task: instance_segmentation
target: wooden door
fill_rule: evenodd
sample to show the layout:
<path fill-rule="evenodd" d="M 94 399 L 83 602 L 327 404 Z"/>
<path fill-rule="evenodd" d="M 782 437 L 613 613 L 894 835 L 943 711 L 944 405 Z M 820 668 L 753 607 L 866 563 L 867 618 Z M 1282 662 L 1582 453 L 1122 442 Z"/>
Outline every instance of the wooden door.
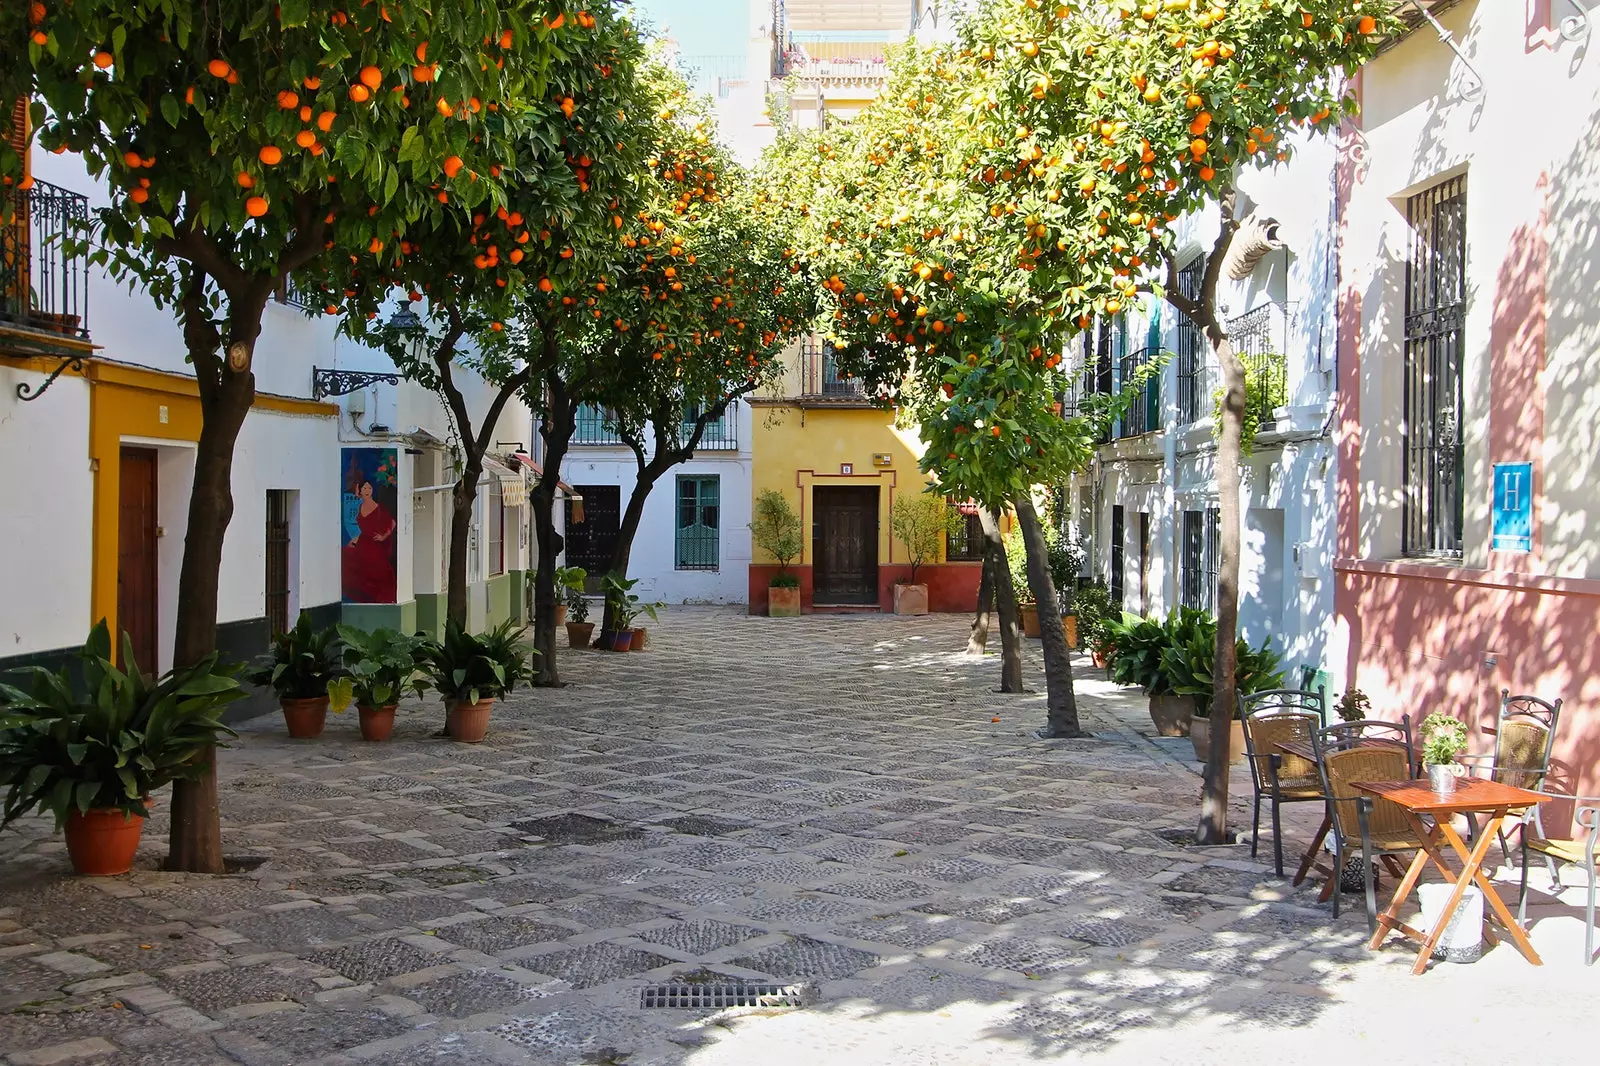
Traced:
<path fill-rule="evenodd" d="M 271 636 L 275 636 L 289 629 L 291 527 L 290 516 L 289 490 L 267 490 L 267 512 L 265 534 L 265 611 Z"/>
<path fill-rule="evenodd" d="M 613 485 L 574 486 L 574 491 L 582 497 L 584 518 L 582 522 L 574 522 L 574 507 L 570 499 L 566 505 L 566 527 L 563 565 L 583 567 L 589 574 L 585 590 L 595 594 L 603 591 L 603 579 L 615 547 L 621 519 L 620 486 Z"/>
<path fill-rule="evenodd" d="M 819 604 L 876 604 L 879 600 L 877 585 L 879 489 L 875 487 L 818 487 L 813 490 L 813 571 L 814 585 L 813 602 Z"/>
<path fill-rule="evenodd" d="M 118 550 L 118 630 L 130 638 L 136 664 L 143 673 L 158 673 L 157 646 L 158 611 L 157 586 L 157 453 L 152 449 L 123 447 L 120 452 Z M 121 642 L 119 636 L 114 639 L 119 660 Z"/>
<path fill-rule="evenodd" d="M 1139 580 L 1140 584 L 1140 616 L 1148 616 L 1150 611 L 1151 545 L 1151 525 L 1149 513 L 1141 512 L 1139 516 L 1140 558 Z"/>

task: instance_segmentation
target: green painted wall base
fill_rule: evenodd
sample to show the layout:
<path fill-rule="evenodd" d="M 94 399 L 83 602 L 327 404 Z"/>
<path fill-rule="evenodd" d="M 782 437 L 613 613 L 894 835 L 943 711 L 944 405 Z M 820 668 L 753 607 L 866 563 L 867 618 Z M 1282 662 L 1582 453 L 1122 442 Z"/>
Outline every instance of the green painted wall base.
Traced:
<path fill-rule="evenodd" d="M 446 597 L 442 594 L 420 593 L 415 597 L 416 631 L 432 639 L 439 639 L 443 634 L 446 615 Z"/>
<path fill-rule="evenodd" d="M 527 571 L 513 570 L 506 575 L 509 580 L 509 592 L 511 617 L 515 618 L 518 624 L 526 624 L 529 620 L 526 609 L 527 591 L 531 578 Z"/>
<path fill-rule="evenodd" d="M 512 574 L 504 574 L 487 579 L 486 584 L 486 605 L 485 627 L 490 629 L 511 618 L 514 606 L 521 606 L 512 596 Z"/>
<path fill-rule="evenodd" d="M 403 633 L 412 633 L 416 631 L 418 614 L 415 600 L 399 604 L 343 604 L 340 621 L 370 632 L 380 628 L 387 628 Z"/>

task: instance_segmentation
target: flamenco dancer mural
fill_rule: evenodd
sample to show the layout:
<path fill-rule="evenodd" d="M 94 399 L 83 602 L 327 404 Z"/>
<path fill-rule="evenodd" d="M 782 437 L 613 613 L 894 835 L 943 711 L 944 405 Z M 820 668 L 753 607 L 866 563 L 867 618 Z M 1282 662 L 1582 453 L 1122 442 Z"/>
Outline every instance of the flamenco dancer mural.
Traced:
<path fill-rule="evenodd" d="M 344 469 L 342 518 L 342 601 L 350 603 L 395 603 L 397 594 L 396 570 L 397 548 L 397 453 L 395 448 L 343 448 Z"/>

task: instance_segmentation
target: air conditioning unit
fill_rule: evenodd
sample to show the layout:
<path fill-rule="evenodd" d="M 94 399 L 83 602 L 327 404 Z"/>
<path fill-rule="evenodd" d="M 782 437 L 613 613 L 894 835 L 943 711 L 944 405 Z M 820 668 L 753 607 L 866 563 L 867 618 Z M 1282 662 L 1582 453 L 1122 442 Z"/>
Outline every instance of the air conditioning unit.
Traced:
<path fill-rule="evenodd" d="M 888 467 L 893 465 L 893 457 L 891 453 L 873 453 L 872 459 L 875 466 L 882 467 Z"/>

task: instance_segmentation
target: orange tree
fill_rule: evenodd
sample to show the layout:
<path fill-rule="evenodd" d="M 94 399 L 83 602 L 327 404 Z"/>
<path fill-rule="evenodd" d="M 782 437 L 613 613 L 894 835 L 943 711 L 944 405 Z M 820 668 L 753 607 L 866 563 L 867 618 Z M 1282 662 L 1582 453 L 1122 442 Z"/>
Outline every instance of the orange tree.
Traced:
<path fill-rule="evenodd" d="M 708 427 L 721 422 L 735 402 L 781 370 L 780 352 L 810 320 L 815 304 L 814 292 L 784 242 L 779 217 L 758 200 L 749 178 L 716 142 L 705 105 L 675 80 L 665 106 L 673 116 L 662 123 L 649 168 L 648 198 L 624 230 L 613 284 L 591 310 L 591 342 L 603 372 L 584 398 L 606 409 L 608 421 L 635 456 L 636 477 L 606 569 L 625 576 L 646 501 L 657 481 L 674 467 L 692 459 Z M 613 606 L 608 602 L 603 629 L 616 628 Z"/>
<path fill-rule="evenodd" d="M 1216 304 L 1217 280 L 1241 221 L 1234 212 L 1235 176 L 1240 168 L 1288 162 L 1299 130 L 1327 131 L 1355 106 L 1344 85 L 1396 25 L 1392 0 L 1105 0 L 1051 3 L 1034 0 L 985 0 L 962 30 L 984 76 L 973 94 L 981 124 L 982 166 L 996 168 L 991 209 L 1038 220 L 1027 253 L 1041 287 L 1057 294 L 1056 311 L 1081 325 L 1127 301 L 1141 286 L 1155 289 L 1205 333 L 1223 373 L 1224 391 L 1217 463 L 1221 525 L 1214 707 L 1220 737 L 1234 709 L 1239 537 L 1239 457 L 1245 394 L 1244 369 L 1230 342 Z M 1215 203 L 1222 220 L 1195 300 L 1177 290 L 1171 222 Z M 1225 831 L 1229 752 L 1216 743 L 1209 758 L 1198 836 L 1204 843 L 1221 840 Z"/>
<path fill-rule="evenodd" d="M 201 661 L 214 647 L 219 569 L 224 536 L 232 513 L 231 466 L 235 442 L 254 395 L 253 361 L 265 303 L 290 274 L 327 257 L 393 242 L 446 209 L 434 190 L 471 203 L 494 203 L 502 192 L 490 166 L 509 155 L 513 123 L 485 121 L 526 93 L 538 94 L 540 73 L 551 55 L 545 2 L 494 0 L 434 12 L 411 6 L 284 0 L 278 5 L 224 0 L 131 4 L 107 0 L 39 0 L 0 8 L 0 37 L 26 52 L 0 74 L 4 96 L 30 98 L 37 138 L 44 149 L 75 152 L 113 189 L 109 205 L 97 211 L 98 259 L 116 278 L 142 285 L 160 305 L 175 305 L 197 379 L 202 418 L 179 585 L 174 664 L 181 666 Z M 175 786 L 170 865 L 179 870 L 222 872 L 214 765 L 200 780 Z M 441 177 L 441 163 L 457 155 L 483 180 Z M 16 180 L 22 159 L 0 148 L 0 177 Z"/>
<path fill-rule="evenodd" d="M 1028 549 L 1028 584 L 1039 606 L 1049 694 L 1046 736 L 1081 736 L 1057 597 L 1048 573 L 1044 533 L 1031 493 L 1087 463 L 1103 417 L 1062 418 L 1055 399 L 1066 383 L 1060 352 L 1078 325 L 1061 314 L 1055 294 L 1035 276 L 1036 214 L 994 208 L 990 188 L 1000 176 L 979 158 L 986 150 L 981 108 L 973 106 L 984 75 L 974 50 L 959 45 L 908 48 L 895 57 L 885 92 L 852 123 L 825 136 L 794 136 L 780 142 L 765 160 L 767 192 L 794 217 L 793 230 L 823 289 L 824 326 L 842 369 L 862 378 L 869 391 L 906 410 L 918 424 L 926 448 L 921 467 L 945 493 L 974 500 L 991 516 L 1009 507 L 1015 511 Z M 1004 657 L 1003 689 L 1021 689 L 1020 661 L 1013 652 Z M 993 580 L 1003 618 L 1014 613 L 1009 580 Z M 1014 646 L 1014 624 L 1007 623 L 1001 638 Z"/>
<path fill-rule="evenodd" d="M 385 349 L 403 374 L 437 393 L 448 413 L 462 460 L 452 494 L 447 583 L 447 616 L 464 626 L 467 615 L 467 556 L 472 514 L 487 454 L 506 406 L 538 383 L 580 321 L 569 293 L 585 290 L 607 270 L 623 213 L 633 201 L 643 164 L 642 125 L 648 102 L 639 83 L 640 41 L 630 22 L 607 4 L 551 21 L 541 91 L 519 102 L 514 114 L 490 113 L 489 126 L 507 125 L 506 149 L 480 174 L 456 154 L 438 164 L 432 195 L 441 205 L 398 240 L 374 241 L 359 254 L 331 261 L 326 272 L 303 276 L 305 286 L 323 291 L 330 311 L 345 310 L 345 331 Z M 472 203 L 450 195 L 449 182 L 499 181 L 504 193 L 492 201 Z M 471 411 L 458 376 L 464 369 L 482 378 L 493 390 L 486 410 Z M 410 313 L 385 320 L 383 313 L 397 296 Z M 545 458 L 552 494 L 560 460 Z M 421 149 L 413 142 L 399 148 L 402 162 Z"/>

